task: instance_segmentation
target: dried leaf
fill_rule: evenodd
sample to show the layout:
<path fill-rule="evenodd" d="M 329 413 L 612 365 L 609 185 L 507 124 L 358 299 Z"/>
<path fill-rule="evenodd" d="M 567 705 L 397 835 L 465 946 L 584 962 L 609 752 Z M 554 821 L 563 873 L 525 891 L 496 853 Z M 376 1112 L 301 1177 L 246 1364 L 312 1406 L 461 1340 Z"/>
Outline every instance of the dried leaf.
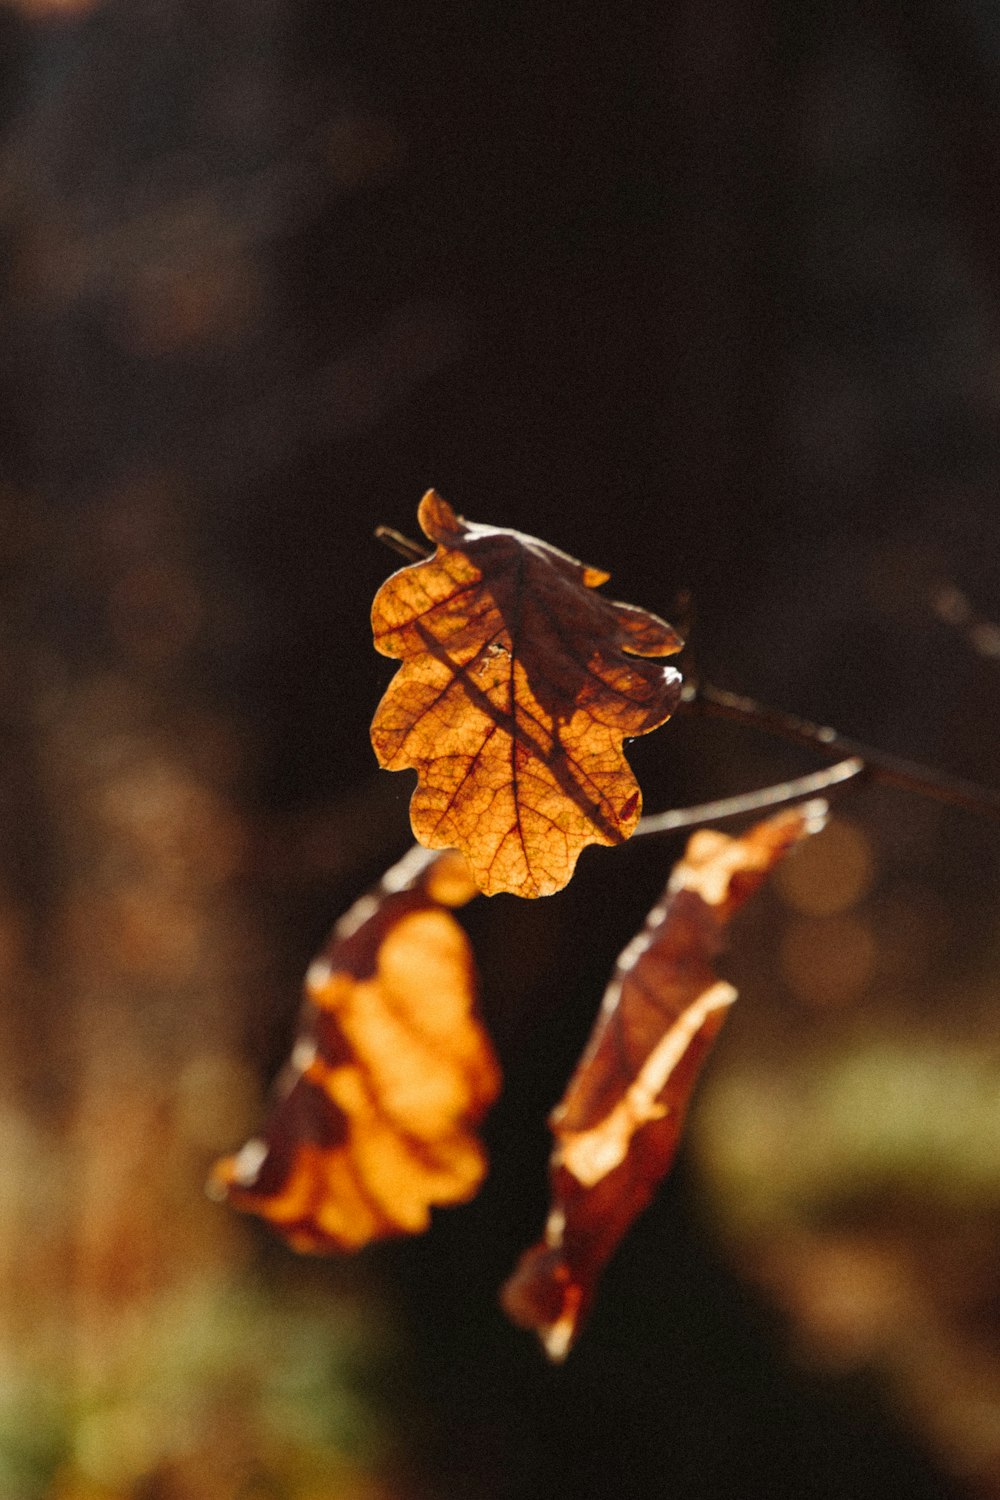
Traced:
<path fill-rule="evenodd" d="M 551 1208 L 543 1241 L 526 1253 L 502 1292 L 503 1304 L 515 1322 L 536 1329 L 550 1358 L 562 1359 L 571 1347 L 592 1300 L 600 1272 L 636 1216 L 648 1204 L 675 1156 L 686 1109 L 701 1065 L 737 992 L 715 973 L 713 961 L 732 913 L 757 889 L 771 869 L 799 839 L 821 827 L 826 805 L 813 802 L 762 822 L 737 839 L 710 829 L 695 833 L 643 929 L 621 953 L 590 1039 L 564 1096 L 549 1119 L 556 1142 L 550 1162 Z"/>
<path fill-rule="evenodd" d="M 432 490 L 418 508 L 420 525 L 437 547 L 434 557 L 396 572 L 378 592 L 371 612 L 376 649 L 403 662 L 374 715 L 371 739 L 381 765 L 392 770 L 414 767 L 419 776 L 410 811 L 415 836 L 429 848 L 456 846 L 466 855 L 481 890 L 532 897 L 552 893 L 567 883 L 583 846 L 620 843 L 632 833 L 640 815 L 641 793 L 622 751 L 623 738 L 645 733 L 666 721 L 679 701 L 681 678 L 675 669 L 646 659 L 676 653 L 683 643 L 667 624 L 642 609 L 606 600 L 592 591 L 608 577 L 541 541 L 517 532 L 465 522 Z"/>
<path fill-rule="evenodd" d="M 215 1165 L 209 1191 L 267 1219 L 299 1251 L 353 1250 L 374 1239 L 426 1229 L 430 1206 L 462 1202 L 474 1194 L 486 1170 L 485 1152 L 472 1131 L 498 1092 L 500 1076 L 491 1045 L 475 1015 L 475 973 L 467 937 L 447 908 L 462 905 L 477 893 L 465 860 L 453 850 L 436 856 L 415 848 L 337 923 L 326 949 L 309 968 L 295 1047 L 277 1086 L 278 1098 L 264 1135 Z"/>

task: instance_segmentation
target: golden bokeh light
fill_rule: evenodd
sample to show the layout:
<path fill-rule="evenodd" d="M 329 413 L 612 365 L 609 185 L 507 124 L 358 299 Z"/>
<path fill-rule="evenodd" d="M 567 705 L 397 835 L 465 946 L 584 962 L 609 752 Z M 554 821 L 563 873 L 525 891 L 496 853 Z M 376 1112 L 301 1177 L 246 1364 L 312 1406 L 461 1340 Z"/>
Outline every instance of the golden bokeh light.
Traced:
<path fill-rule="evenodd" d="M 811 1005 L 822 1007 L 847 1005 L 858 999 L 872 978 L 876 961 L 876 942 L 869 924 L 854 915 L 797 918 L 789 924 L 780 944 L 780 965 L 783 978 L 798 998 Z"/>
<path fill-rule="evenodd" d="M 875 861 L 869 838 L 859 827 L 841 816 L 832 818 L 820 836 L 805 843 L 776 874 L 775 884 L 784 901 L 798 912 L 815 917 L 831 916 L 849 910 L 866 895 L 873 882 Z"/>

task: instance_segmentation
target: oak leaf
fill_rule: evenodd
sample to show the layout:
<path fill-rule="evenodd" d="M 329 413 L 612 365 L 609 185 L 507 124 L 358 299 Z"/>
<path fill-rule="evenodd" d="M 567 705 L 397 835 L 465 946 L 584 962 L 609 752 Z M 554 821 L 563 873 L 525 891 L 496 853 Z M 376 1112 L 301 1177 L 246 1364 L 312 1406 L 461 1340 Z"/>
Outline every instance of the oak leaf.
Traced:
<path fill-rule="evenodd" d="M 418 847 L 386 874 L 379 887 L 356 902 L 334 928 L 329 943 L 307 972 L 304 1003 L 291 1059 L 277 1082 L 277 1100 L 264 1134 L 214 1166 L 209 1192 L 268 1220 L 298 1251 L 354 1250 L 372 1240 L 426 1229 L 431 1206 L 461 1202 L 474 1194 L 486 1170 L 486 1156 L 473 1130 L 499 1090 L 500 1073 L 491 1045 L 475 1014 L 476 978 L 468 940 L 448 908 L 462 905 L 476 894 L 465 860 L 454 851 L 433 855 Z"/>
<path fill-rule="evenodd" d="M 403 662 L 376 711 L 370 735 L 379 761 L 387 769 L 416 768 L 419 780 L 410 805 L 414 836 L 429 848 L 456 847 L 464 853 L 482 890 L 532 897 L 550 894 L 567 884 L 581 850 L 590 843 L 615 844 L 629 837 L 639 819 L 642 795 L 622 750 L 624 738 L 644 734 L 666 721 L 679 702 L 681 679 L 677 670 L 649 659 L 674 654 L 683 644 L 670 626 L 645 610 L 607 600 L 593 591 L 609 577 L 535 538 L 510 530 L 466 522 L 432 489 L 417 511 L 422 530 L 437 546 L 433 557 L 399 570 L 378 590 L 371 614 L 376 649 Z"/>
<path fill-rule="evenodd" d="M 672 1163 L 697 1074 L 737 992 L 716 974 L 713 962 L 730 918 L 798 839 L 821 828 L 826 805 L 814 802 L 773 816 L 736 839 L 707 828 L 695 833 L 644 927 L 620 955 L 590 1039 L 563 1097 L 549 1118 L 556 1143 L 550 1161 L 551 1207 L 542 1242 L 527 1251 L 501 1293 L 504 1307 L 515 1322 L 536 1330 L 550 1359 L 565 1357 L 592 1302 L 601 1271 L 636 1216 L 646 1207 Z"/>

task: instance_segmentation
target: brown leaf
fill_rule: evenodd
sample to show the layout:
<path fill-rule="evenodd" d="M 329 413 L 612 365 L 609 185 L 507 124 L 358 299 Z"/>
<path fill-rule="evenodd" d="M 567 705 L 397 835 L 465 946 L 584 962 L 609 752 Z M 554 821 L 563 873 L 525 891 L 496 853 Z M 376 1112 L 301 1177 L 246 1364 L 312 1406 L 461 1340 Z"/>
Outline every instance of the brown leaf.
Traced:
<path fill-rule="evenodd" d="M 453 850 L 436 856 L 415 848 L 337 923 L 326 949 L 307 971 L 304 1004 L 292 1057 L 278 1081 L 277 1100 L 263 1136 L 215 1165 L 209 1191 L 265 1218 L 299 1251 L 353 1250 L 374 1239 L 426 1229 L 430 1206 L 464 1201 L 474 1194 L 486 1170 L 485 1152 L 472 1131 L 500 1089 L 499 1069 L 489 1040 L 475 1016 L 476 978 L 467 937 L 447 908 L 462 905 L 476 894 L 465 860 Z"/>
<path fill-rule="evenodd" d="M 622 751 L 624 737 L 643 734 L 667 720 L 679 701 L 681 678 L 676 669 L 644 659 L 676 653 L 683 644 L 671 628 L 652 614 L 593 593 L 609 575 L 585 566 L 540 540 L 508 530 L 465 522 L 432 490 L 422 500 L 418 514 L 424 533 L 438 545 L 434 557 L 397 571 L 379 590 L 371 612 L 376 649 L 403 662 L 372 720 L 372 742 L 381 765 L 392 770 L 416 767 L 419 782 L 410 806 L 415 836 L 429 848 L 455 846 L 466 855 L 478 885 L 489 895 L 502 890 L 529 897 L 550 894 L 567 884 L 583 846 L 623 842 L 635 828 L 641 810 L 641 793 Z"/>
<path fill-rule="evenodd" d="M 501 1293 L 505 1309 L 515 1322 L 536 1330 L 550 1359 L 562 1359 L 571 1347 L 595 1293 L 600 1272 L 636 1216 L 648 1204 L 672 1162 L 698 1071 L 737 992 L 718 978 L 713 963 L 732 913 L 754 892 L 793 844 L 822 825 L 826 805 L 815 802 L 781 813 L 734 839 L 711 829 L 695 833 L 644 927 L 620 955 L 588 1045 L 550 1124 L 556 1140 L 550 1163 L 551 1208 L 543 1241 L 526 1253 Z"/>

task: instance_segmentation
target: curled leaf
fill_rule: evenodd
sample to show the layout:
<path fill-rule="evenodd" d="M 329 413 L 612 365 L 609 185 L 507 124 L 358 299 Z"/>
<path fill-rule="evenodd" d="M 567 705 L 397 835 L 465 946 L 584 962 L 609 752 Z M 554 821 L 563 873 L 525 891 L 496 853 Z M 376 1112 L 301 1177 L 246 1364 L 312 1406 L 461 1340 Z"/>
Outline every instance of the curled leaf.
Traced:
<path fill-rule="evenodd" d="M 502 1291 L 503 1306 L 515 1322 L 536 1330 L 550 1359 L 562 1359 L 571 1347 L 594 1296 L 601 1271 L 636 1216 L 648 1204 L 674 1159 L 687 1106 L 701 1066 L 737 992 L 715 974 L 714 961 L 730 918 L 798 839 L 821 828 L 826 804 L 813 802 L 773 816 L 736 839 L 710 829 L 695 833 L 644 927 L 620 955 L 590 1039 L 563 1098 L 549 1119 L 556 1143 L 550 1161 L 551 1208 L 542 1242 L 526 1252 Z"/>
<path fill-rule="evenodd" d="M 641 813 L 641 794 L 622 750 L 623 740 L 662 725 L 679 702 L 681 678 L 675 669 L 650 660 L 677 652 L 683 644 L 669 625 L 644 610 L 605 599 L 593 591 L 609 576 L 534 538 L 509 530 L 465 522 L 432 490 L 422 500 L 418 514 L 424 533 L 437 544 L 435 556 L 397 571 L 378 591 L 371 614 L 376 649 L 403 662 L 377 709 L 370 734 L 378 759 L 388 769 L 416 768 L 419 781 L 410 806 L 414 836 L 430 848 L 453 846 L 465 853 L 480 889 L 531 897 L 549 894 L 567 884 L 583 846 L 619 843 L 631 835 Z"/>
<path fill-rule="evenodd" d="M 476 978 L 467 937 L 448 909 L 464 904 L 477 893 L 464 859 L 453 851 L 434 856 L 418 847 L 387 873 L 376 890 L 361 898 L 335 926 L 329 944 L 307 971 L 303 1009 L 291 1058 L 277 1084 L 277 1100 L 263 1135 L 215 1165 L 209 1187 L 236 1207 L 263 1216 L 299 1251 L 353 1250 L 375 1239 L 427 1228 L 430 1206 L 462 1202 L 474 1194 L 486 1171 L 486 1155 L 473 1130 L 498 1092 L 500 1077 L 492 1047 L 475 1014 Z"/>

